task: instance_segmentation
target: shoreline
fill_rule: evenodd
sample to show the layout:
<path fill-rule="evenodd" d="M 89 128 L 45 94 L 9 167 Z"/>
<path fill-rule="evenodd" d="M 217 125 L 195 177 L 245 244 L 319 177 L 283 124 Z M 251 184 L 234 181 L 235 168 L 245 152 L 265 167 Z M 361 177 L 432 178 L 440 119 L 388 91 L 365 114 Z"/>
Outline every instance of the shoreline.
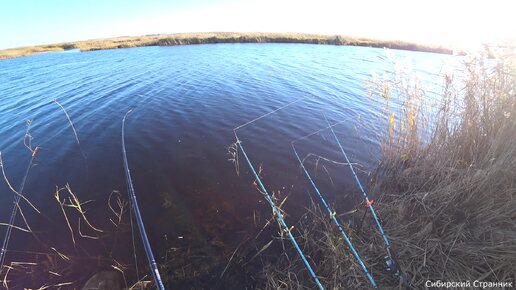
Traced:
<path fill-rule="evenodd" d="M 356 38 L 340 35 L 303 34 L 299 33 L 232 33 L 219 32 L 215 33 L 193 33 L 161 34 L 138 36 L 128 36 L 112 38 L 88 40 L 53 44 L 13 48 L 0 50 L 0 60 L 15 58 L 48 52 L 63 51 L 74 49 L 78 49 L 82 52 L 99 50 L 151 46 L 167 46 L 224 43 L 296 43 L 330 45 L 342 45 L 397 49 L 413 51 L 429 52 L 445 54 L 453 54 L 453 49 L 445 46 L 437 46 L 418 44 L 413 42 L 409 42 L 396 40 L 381 40 L 365 38 Z"/>

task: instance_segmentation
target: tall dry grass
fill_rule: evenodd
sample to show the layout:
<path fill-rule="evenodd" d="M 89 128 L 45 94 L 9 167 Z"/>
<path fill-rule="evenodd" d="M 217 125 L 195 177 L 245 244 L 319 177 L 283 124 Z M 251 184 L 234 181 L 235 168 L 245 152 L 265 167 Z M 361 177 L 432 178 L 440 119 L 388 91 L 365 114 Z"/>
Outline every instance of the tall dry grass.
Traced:
<path fill-rule="evenodd" d="M 385 115 L 388 125 L 382 144 L 382 160 L 375 172 L 369 185 L 370 193 L 376 196 L 375 208 L 391 241 L 393 251 L 412 289 L 424 289 L 427 281 L 462 281 L 511 282 L 515 283 L 516 267 L 516 72 L 509 60 L 490 60 L 475 58 L 467 61 L 461 70 L 444 76 L 440 104 L 430 108 L 428 96 L 419 81 L 409 80 L 410 74 L 377 84 L 375 93 L 385 101 Z M 343 244 L 338 233 L 318 206 L 313 205 L 297 227 L 303 249 L 317 267 L 316 271 L 327 289 L 361 289 L 370 287 L 351 253 Z M 385 270 L 383 258 L 386 254 L 382 241 L 372 219 L 368 215 L 359 233 L 348 225 L 346 229 L 376 281 L 381 289 L 402 289 L 407 287 Z M 310 289 L 311 285 L 298 258 L 286 252 L 275 265 L 266 265 L 267 289 Z M 359 206 L 354 216 L 360 218 L 366 208 Z M 394 102 L 402 103 L 401 110 L 395 109 Z"/>
<path fill-rule="evenodd" d="M 433 112 L 424 106 L 425 97 L 418 86 L 396 88 L 405 108 L 398 119 L 390 121 L 388 137 L 382 149 L 383 159 L 376 172 L 374 189 L 382 195 L 382 202 L 378 209 L 387 226 L 387 231 L 396 242 L 398 256 L 415 288 L 421 288 L 427 280 L 458 281 L 515 281 L 516 265 L 516 134 L 516 77 L 514 67 L 506 60 L 489 61 L 478 57 L 465 62 L 463 71 L 455 75 L 447 74 L 444 78 L 441 104 Z"/>

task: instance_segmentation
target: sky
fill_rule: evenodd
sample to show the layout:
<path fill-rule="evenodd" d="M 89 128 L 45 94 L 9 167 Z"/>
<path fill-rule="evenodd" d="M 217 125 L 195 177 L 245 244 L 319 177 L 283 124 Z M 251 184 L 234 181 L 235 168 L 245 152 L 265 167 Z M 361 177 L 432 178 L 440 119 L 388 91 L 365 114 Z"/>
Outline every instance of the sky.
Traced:
<path fill-rule="evenodd" d="M 393 39 L 435 44 L 468 47 L 482 43 L 516 39 L 516 22 L 514 16 L 516 0 L 383 0 L 211 0 L 14 0 L 0 0 L 0 49 L 23 46 L 100 38 L 165 33 L 198 32 L 293 32 L 335 34 L 383 39 Z"/>

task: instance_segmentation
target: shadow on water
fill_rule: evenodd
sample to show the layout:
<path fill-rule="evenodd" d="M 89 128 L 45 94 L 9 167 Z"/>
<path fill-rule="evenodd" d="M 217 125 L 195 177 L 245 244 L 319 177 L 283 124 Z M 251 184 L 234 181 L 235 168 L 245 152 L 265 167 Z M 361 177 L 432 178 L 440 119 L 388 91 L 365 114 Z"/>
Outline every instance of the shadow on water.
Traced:
<path fill-rule="evenodd" d="M 43 212 L 39 215 L 22 202 L 23 210 L 33 233 L 14 231 L 6 260 L 13 266 L 9 277 L 11 290 L 39 286 L 57 281 L 80 287 L 94 274 L 102 270 L 123 272 L 128 285 L 149 274 L 140 240 L 135 232 L 135 244 L 138 261 L 138 272 L 135 267 L 127 195 L 122 166 L 121 137 L 121 118 L 130 107 L 134 109 L 126 125 L 127 152 L 136 193 L 150 241 L 165 280 L 176 289 L 250 289 L 260 285 L 262 264 L 272 262 L 285 245 L 273 237 L 279 234 L 274 221 L 264 228 L 271 216 L 271 210 L 253 186 L 253 176 L 241 161 L 238 176 L 227 149 L 235 141 L 232 128 L 301 97 L 301 102 L 238 131 L 255 164 L 263 169 L 264 182 L 280 201 L 288 197 L 284 207 L 291 224 L 295 225 L 310 201 L 310 188 L 293 153 L 289 142 L 326 126 L 322 112 L 335 121 L 348 120 L 335 128 L 353 161 L 358 163 L 363 181 L 379 159 L 377 136 L 387 124 L 380 103 L 365 96 L 365 82 L 374 74 L 389 74 L 393 70 L 382 49 L 286 44 L 220 44 L 177 47 L 152 47 L 82 53 L 39 55 L 0 62 L 0 148 L 9 179 L 17 186 L 31 154 L 22 144 L 26 119 L 32 119 L 33 145 L 41 145 L 35 165 L 30 172 L 24 193 Z M 351 174 L 340 164 L 323 160 L 339 160 L 339 152 L 327 131 L 297 143 L 297 147 L 306 164 L 329 199 L 341 211 L 351 209 L 358 201 L 352 193 L 355 189 Z M 55 191 L 68 185 L 79 198 L 91 224 L 103 232 L 93 230 L 73 207 L 64 207 L 74 235 L 75 246 L 61 208 L 54 196 Z M 411 52 L 394 51 L 395 58 L 411 58 L 432 73 L 438 72 L 442 63 L 451 60 L 450 56 Z M 10 214 L 13 194 L 3 181 L 0 185 L 0 221 L 7 221 Z M 73 120 L 81 145 L 80 149 L 65 115 L 53 99 L 58 99 Z M 70 204 L 70 196 L 64 191 L 60 200 Z M 25 227 L 23 220 L 17 218 L 15 225 Z M 116 214 L 122 206 L 121 222 Z M 22 273 L 33 273 L 28 280 Z M 276 241 L 264 249 L 271 240 Z"/>

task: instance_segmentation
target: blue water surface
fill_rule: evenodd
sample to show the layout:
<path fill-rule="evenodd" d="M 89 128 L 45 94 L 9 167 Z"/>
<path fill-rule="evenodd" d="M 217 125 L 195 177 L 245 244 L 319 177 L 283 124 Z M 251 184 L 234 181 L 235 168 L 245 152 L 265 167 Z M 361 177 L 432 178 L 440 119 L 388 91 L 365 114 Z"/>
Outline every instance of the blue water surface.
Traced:
<path fill-rule="evenodd" d="M 291 141 L 326 127 L 325 114 L 331 123 L 341 122 L 335 130 L 353 162 L 357 163 L 361 179 L 367 184 L 368 174 L 381 159 L 380 144 L 387 122 L 383 99 L 367 96 L 368 82 L 376 77 L 392 78 L 398 64 L 409 64 L 426 82 L 431 91 L 438 92 L 443 65 L 456 60 L 453 56 L 362 47 L 296 44 L 215 44 L 168 47 L 150 47 L 86 52 L 51 53 L 0 61 L 0 149 L 6 174 L 13 186 L 18 187 L 32 153 L 23 144 L 29 119 L 32 148 L 39 146 L 34 166 L 30 170 L 24 193 L 43 213 L 39 214 L 23 203 L 24 212 L 34 231 L 40 231 L 45 242 L 69 254 L 85 253 L 74 247 L 60 207 L 53 194 L 68 184 L 84 204 L 91 222 L 103 229 L 112 229 L 108 199 L 113 190 L 126 199 L 126 186 L 122 167 L 121 130 L 122 118 L 129 109 L 133 109 L 126 122 L 126 140 L 129 162 L 140 208 L 159 263 L 170 247 L 194 247 L 196 241 L 203 241 L 212 246 L 215 254 L 222 255 L 235 247 L 245 234 L 264 225 L 256 222 L 257 214 L 264 220 L 270 218 L 271 210 L 253 185 L 253 177 L 241 155 L 238 166 L 229 161 L 228 147 L 235 141 L 233 128 L 289 103 L 288 107 L 238 130 L 238 134 L 256 167 L 261 167 L 265 184 L 279 198 L 289 197 L 285 208 L 292 215 L 287 218 L 292 224 L 308 205 L 311 189 L 292 151 Z M 360 200 L 351 196 L 357 189 L 347 167 L 320 158 L 343 162 L 335 142 L 326 130 L 295 143 L 296 147 L 327 198 L 338 209 L 350 209 Z M 16 251 L 35 249 L 47 250 L 28 233 L 14 231 L 8 260 L 14 259 Z M 0 222 L 7 222 L 11 212 L 13 195 L 4 181 L 0 181 Z M 75 232 L 75 239 L 93 254 L 106 250 Z M 63 105 L 75 126 L 79 144 L 64 112 L 53 100 Z M 74 229 L 80 217 L 67 207 Z M 130 250 L 131 245 L 128 239 L 118 242 L 118 248 Z M 90 235 L 99 235 L 82 223 L 82 229 Z M 15 224 L 23 226 L 23 221 L 18 218 Z M 63 190 L 62 199 L 68 196 Z"/>

